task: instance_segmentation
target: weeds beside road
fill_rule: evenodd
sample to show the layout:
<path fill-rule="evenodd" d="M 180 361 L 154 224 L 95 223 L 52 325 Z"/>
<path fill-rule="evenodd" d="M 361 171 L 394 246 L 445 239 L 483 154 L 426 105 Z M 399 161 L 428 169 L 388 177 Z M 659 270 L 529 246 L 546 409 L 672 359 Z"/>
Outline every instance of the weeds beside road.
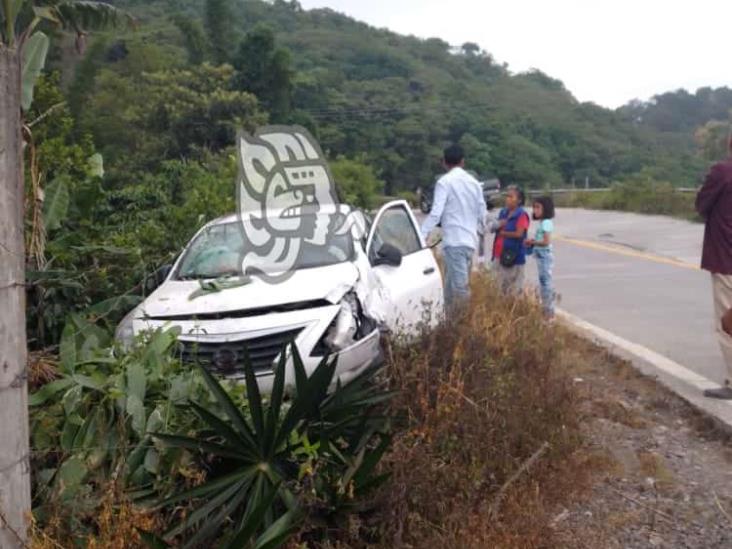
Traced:
<path fill-rule="evenodd" d="M 503 299 L 484 274 L 475 276 L 472 304 L 463 317 L 426 335 L 414 345 L 393 348 L 387 372 L 392 386 L 400 392 L 392 410 L 399 429 L 391 453 L 386 456 L 386 465 L 393 475 L 382 496 L 379 518 L 383 530 L 381 546 L 432 547 L 523 547 L 552 544 L 546 528 L 552 516 L 553 502 L 567 493 L 566 466 L 581 442 L 576 406 L 578 401 L 562 359 L 566 337 L 543 321 L 539 309 L 529 301 Z M 509 483 L 516 471 L 548 444 L 530 468 Z"/>
<path fill-rule="evenodd" d="M 473 304 L 465 317 L 426 336 L 416 346 L 394 349 L 387 374 L 402 397 L 394 401 L 399 430 L 385 464 L 392 472 L 392 482 L 385 486 L 377 517 L 382 537 L 375 547 L 513 548 L 550 547 L 720 547 L 732 543 L 732 467 L 732 446 L 724 433 L 678 398 L 626 364 L 560 326 L 542 323 L 537 307 L 529 302 L 503 299 L 483 274 L 473 280 Z"/>

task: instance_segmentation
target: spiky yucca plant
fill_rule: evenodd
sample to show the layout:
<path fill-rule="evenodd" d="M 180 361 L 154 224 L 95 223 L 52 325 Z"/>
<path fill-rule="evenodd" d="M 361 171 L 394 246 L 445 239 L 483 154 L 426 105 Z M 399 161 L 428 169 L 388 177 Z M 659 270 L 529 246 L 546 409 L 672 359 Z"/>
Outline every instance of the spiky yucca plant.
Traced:
<path fill-rule="evenodd" d="M 333 382 L 336 361 L 325 358 L 308 378 L 296 346 L 292 344 L 288 352 L 283 351 L 276 366 L 272 394 L 264 400 L 249 360 L 244 361 L 248 409 L 238 408 L 220 382 L 203 367 L 199 367 L 208 386 L 226 417 L 221 419 L 193 401 L 189 405 L 208 428 L 194 437 L 159 433 L 154 436 L 164 443 L 203 455 L 211 470 L 208 481 L 202 485 L 164 499 L 159 504 L 164 507 L 184 501 L 193 502 L 193 508 L 182 521 L 164 535 L 167 541 L 185 534 L 185 546 L 190 548 L 218 537 L 224 547 L 260 547 L 253 540 L 263 531 L 267 539 L 284 541 L 303 509 L 299 500 L 304 477 L 309 477 L 308 488 L 320 498 L 323 507 L 333 511 L 362 491 L 375 485 L 384 478 L 374 476 L 374 469 L 389 445 L 385 420 L 374 412 L 375 406 L 391 396 L 373 381 L 373 371 L 368 371 L 346 386 Z M 294 367 L 295 392 L 286 403 L 285 374 L 288 353 Z M 258 517 L 256 527 L 252 525 L 253 517 Z"/>

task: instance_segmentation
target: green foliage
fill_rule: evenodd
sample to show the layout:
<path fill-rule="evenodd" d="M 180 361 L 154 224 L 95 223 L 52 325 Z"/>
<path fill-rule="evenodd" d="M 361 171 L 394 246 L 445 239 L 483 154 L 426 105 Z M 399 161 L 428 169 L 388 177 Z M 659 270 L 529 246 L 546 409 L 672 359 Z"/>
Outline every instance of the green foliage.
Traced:
<path fill-rule="evenodd" d="M 168 525 L 165 540 L 183 539 L 187 548 L 216 540 L 225 547 L 278 547 L 289 537 L 302 516 L 318 517 L 308 531 L 313 540 L 348 514 L 362 509 L 362 497 L 387 478 L 374 470 L 389 445 L 388 424 L 375 408 L 391 397 L 373 381 L 373 369 L 345 386 L 334 380 L 335 362 L 327 358 L 308 377 L 296 348 L 284 349 L 276 369 L 271 396 L 262 396 L 253 369 L 246 363 L 246 385 L 218 381 L 203 367 L 183 364 L 176 356 L 177 330 L 159 330 L 139 336 L 130 351 L 113 350 L 110 332 L 91 320 L 104 317 L 113 307 L 133 305 L 136 301 L 124 298 L 98 305 L 88 311 L 89 319 L 72 314 L 60 342 L 59 375 L 30 396 L 36 518 L 42 526 L 48 521 L 61 521 L 64 537 L 93 535 L 94 518 L 111 481 L 136 501 L 156 502 L 161 521 Z M 285 401 L 285 367 L 292 359 L 295 389 L 290 399 Z M 161 547 L 165 542 L 148 533 L 145 538 Z M 202 479 L 192 485 L 189 478 Z"/>
<path fill-rule="evenodd" d="M 234 82 L 237 89 L 250 92 L 257 96 L 269 110 L 272 122 L 282 122 L 286 121 L 291 109 L 293 87 L 292 82 L 293 75 L 291 55 L 287 49 L 276 47 L 274 31 L 266 26 L 258 26 L 247 34 L 239 47 L 238 52 L 232 63 L 237 70 Z"/>
<path fill-rule="evenodd" d="M 109 3 L 86 0 L 58 0 L 50 2 L 32 2 L 34 9 L 35 16 L 68 30 L 72 30 L 80 35 L 86 31 L 91 30 L 109 28 L 119 26 L 123 21 L 131 25 L 134 21 L 132 16 Z"/>
<path fill-rule="evenodd" d="M 112 478 L 122 487 L 137 491 L 142 495 L 153 488 L 160 490 L 172 487 L 189 462 L 187 456 L 156 443 L 149 433 L 167 429 L 187 429 L 195 425 L 195 418 L 177 406 L 191 398 L 207 403 L 205 386 L 195 372 L 183 367 L 170 353 L 178 334 L 160 331 L 149 334 L 128 354 L 112 354 L 109 332 L 74 315 L 65 328 L 60 347 L 60 377 L 42 387 L 30 397 L 31 423 L 34 474 L 35 514 L 41 521 L 60 510 L 65 521 L 65 527 L 78 534 L 85 533 L 87 520 L 97 511 L 101 495 Z"/>
<path fill-rule="evenodd" d="M 730 139 L 732 139 L 732 110 L 730 110 L 730 121 L 711 120 L 697 130 L 694 136 L 702 156 L 709 161 L 715 162 L 727 157 L 729 154 Z"/>
<path fill-rule="evenodd" d="M 205 11 L 204 22 L 214 62 L 221 64 L 229 61 L 235 44 L 235 31 L 233 25 L 233 14 L 231 0 L 205 0 Z"/>
<path fill-rule="evenodd" d="M 194 547 L 217 538 L 224 547 L 239 547 L 259 529 L 259 525 L 248 526 L 247 519 L 257 515 L 265 526 L 276 524 L 286 517 L 278 537 L 286 537 L 289 525 L 302 508 L 307 493 L 300 491 L 310 484 L 312 492 L 334 510 L 343 509 L 358 494 L 380 482 L 372 472 L 389 444 L 383 432 L 385 425 L 382 419 L 372 415 L 373 406 L 388 398 L 389 394 L 377 389 L 367 373 L 343 388 L 339 382 L 330 394 L 336 363 L 326 357 L 308 378 L 295 344 L 290 349 L 294 371 L 295 393 L 289 403 L 284 402 L 287 353 L 283 352 L 275 370 L 272 392 L 267 403 L 263 400 L 253 368 L 247 361 L 245 366 L 248 415 L 242 412 L 215 378 L 204 367 L 198 367 L 226 419 L 217 416 L 194 401 L 189 406 L 207 428 L 196 437 L 162 434 L 153 435 L 171 447 L 200 453 L 213 471 L 206 483 L 164 499 L 159 505 L 167 506 L 194 499 L 198 504 L 180 523 L 166 533 L 166 538 L 172 539 L 193 529 L 194 535 L 185 535 L 185 547 Z M 233 523 L 233 530 L 221 540 L 221 531 L 224 523 Z"/>
<path fill-rule="evenodd" d="M 93 40 L 88 48 L 86 53 L 76 68 L 67 95 L 70 108 L 75 120 L 79 120 L 80 115 L 84 108 L 89 95 L 93 90 L 95 78 L 102 67 L 104 58 L 109 44 L 103 37 Z"/>
<path fill-rule="evenodd" d="M 694 93 L 683 90 L 659 94 L 646 102 L 635 100 L 620 109 L 621 113 L 641 126 L 669 134 L 677 134 L 689 143 L 693 131 L 697 128 L 712 120 L 723 120 L 727 119 L 732 108 L 732 89 L 728 87 L 722 87 L 714 89 L 709 87 L 701 87 Z"/>
<path fill-rule="evenodd" d="M 33 100 L 33 92 L 37 81 L 45 64 L 50 42 L 48 36 L 41 32 L 36 32 L 29 38 L 24 47 L 23 52 L 22 79 L 21 102 L 21 106 L 24 111 L 29 110 Z"/>
<path fill-rule="evenodd" d="M 340 157 L 329 164 L 336 183 L 337 190 L 342 201 L 360 208 L 369 209 L 373 208 L 378 195 L 383 191 L 384 183 L 378 179 L 369 165 L 365 163 L 363 158 L 355 160 Z"/>
<path fill-rule="evenodd" d="M 180 31 L 184 41 L 184 45 L 188 53 L 188 60 L 191 65 L 200 65 L 205 59 L 208 53 L 209 47 L 204 29 L 200 21 L 182 16 L 178 16 L 173 19 L 176 26 Z"/>
<path fill-rule="evenodd" d="M 70 202 L 70 197 L 68 187 L 66 181 L 62 178 L 58 178 L 51 182 L 46 189 L 44 202 L 43 219 L 45 226 L 45 231 L 48 232 L 58 229 L 67 216 Z"/>
<path fill-rule="evenodd" d="M 234 74 L 233 69 L 227 65 L 215 67 L 206 63 L 186 69 L 168 70 L 140 74 L 136 82 L 113 71 L 103 70 L 97 78 L 97 91 L 85 109 L 82 126 L 90 130 L 96 141 L 103 144 L 102 151 L 109 164 L 127 173 L 138 168 L 145 173 L 156 170 L 162 160 L 186 157 L 200 157 L 204 151 L 219 151 L 233 144 L 237 129 L 252 129 L 266 121 L 266 116 L 260 111 L 255 97 L 249 93 L 229 90 L 229 84 Z M 120 104 L 126 105 L 123 112 L 117 111 Z"/>
<path fill-rule="evenodd" d="M 513 174 L 517 181 L 521 181 L 526 187 L 537 188 L 556 186 L 562 182 L 562 177 L 553 166 L 549 152 L 541 146 L 522 136 L 515 135 L 510 137 L 505 141 L 499 144 L 497 150 L 493 153 L 496 159 L 494 164 L 498 173 L 504 173 L 509 172 Z"/>
<path fill-rule="evenodd" d="M 581 192 L 559 197 L 557 203 L 562 206 L 606 210 L 627 211 L 648 214 L 667 215 L 695 221 L 700 221 L 694 205 L 695 193 L 681 192 L 668 182 L 661 182 L 644 179 L 635 179 L 613 185 L 609 192 L 582 193 Z"/>

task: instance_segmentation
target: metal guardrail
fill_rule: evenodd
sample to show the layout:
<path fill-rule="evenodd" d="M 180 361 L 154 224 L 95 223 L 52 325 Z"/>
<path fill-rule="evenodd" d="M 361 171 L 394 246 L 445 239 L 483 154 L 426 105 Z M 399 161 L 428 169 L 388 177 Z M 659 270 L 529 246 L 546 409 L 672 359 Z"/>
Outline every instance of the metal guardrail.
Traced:
<path fill-rule="evenodd" d="M 531 195 L 544 194 L 553 194 L 588 193 L 594 193 L 609 192 L 614 189 L 611 187 L 604 187 L 600 188 L 565 188 L 543 189 L 531 189 L 527 190 L 527 194 Z M 675 191 L 681 193 L 697 193 L 699 189 L 698 188 L 684 187 L 673 188 Z"/>

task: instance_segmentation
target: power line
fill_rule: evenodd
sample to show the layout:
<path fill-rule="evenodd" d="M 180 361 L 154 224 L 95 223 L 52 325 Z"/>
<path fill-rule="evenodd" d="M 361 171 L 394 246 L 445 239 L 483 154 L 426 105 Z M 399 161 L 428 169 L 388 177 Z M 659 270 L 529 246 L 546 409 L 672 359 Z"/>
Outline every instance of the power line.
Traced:
<path fill-rule="evenodd" d="M 340 108 L 336 107 L 332 107 L 317 109 L 299 109 L 300 111 L 316 118 L 326 118 L 344 116 L 376 116 L 403 115 L 427 113 L 432 113 L 439 114 L 453 111 L 457 112 L 472 111 L 495 111 L 495 106 L 483 103 L 477 103 L 475 104 L 410 104 L 402 106 L 380 107 L 381 106 L 349 107 Z"/>

